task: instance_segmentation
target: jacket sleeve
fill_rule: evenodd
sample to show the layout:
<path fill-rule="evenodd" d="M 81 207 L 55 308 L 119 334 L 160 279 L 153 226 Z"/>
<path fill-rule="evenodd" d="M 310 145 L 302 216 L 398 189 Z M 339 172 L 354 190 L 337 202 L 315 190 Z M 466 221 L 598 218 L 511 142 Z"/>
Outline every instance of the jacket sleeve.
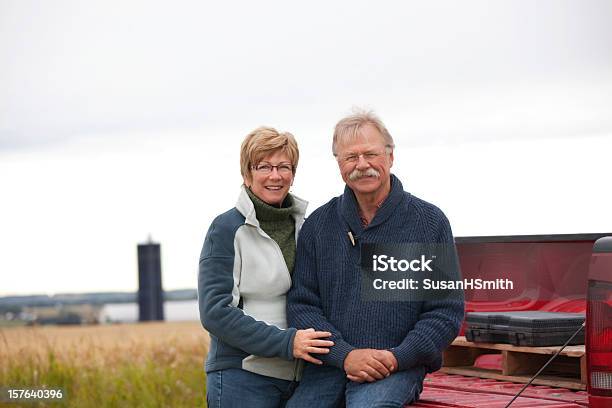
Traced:
<path fill-rule="evenodd" d="M 316 234 L 313 230 L 313 222 L 311 218 L 305 222 L 299 236 L 297 247 L 295 267 L 293 275 L 292 287 L 287 296 L 287 313 L 288 325 L 300 329 L 314 328 L 316 330 L 332 332 L 332 336 L 328 339 L 335 343 L 328 354 L 319 354 L 315 356 L 326 364 L 343 369 L 344 361 L 349 352 L 355 348 L 344 340 L 341 334 L 327 319 L 324 314 L 320 297 L 315 246 L 315 238 Z"/>
<path fill-rule="evenodd" d="M 199 262 L 198 289 L 198 296 L 200 316 L 203 327 L 210 333 L 231 346 L 242 350 L 250 354 L 266 357 L 279 357 L 289 360 L 293 360 L 293 342 L 296 330 L 291 328 L 284 330 L 257 320 L 246 314 L 238 307 L 233 305 L 234 294 L 239 296 L 238 288 L 234 280 L 234 263 L 238 262 L 234 245 L 234 239 L 237 226 L 232 227 L 221 220 L 220 216 L 212 223 L 206 236 Z"/>
<path fill-rule="evenodd" d="M 399 370 L 404 370 L 414 366 L 423 365 L 431 372 L 438 370 L 442 364 L 442 354 L 458 334 L 464 315 L 464 295 L 462 290 L 458 290 L 443 299 L 434 299 L 423 302 L 420 317 L 418 321 L 399 346 L 391 350 L 398 361 Z M 449 266 L 449 278 L 455 280 L 461 280 L 458 260 L 451 229 L 450 224 L 446 217 L 438 210 L 442 219 L 437 229 L 438 233 L 436 241 L 445 253 L 446 261 Z"/>

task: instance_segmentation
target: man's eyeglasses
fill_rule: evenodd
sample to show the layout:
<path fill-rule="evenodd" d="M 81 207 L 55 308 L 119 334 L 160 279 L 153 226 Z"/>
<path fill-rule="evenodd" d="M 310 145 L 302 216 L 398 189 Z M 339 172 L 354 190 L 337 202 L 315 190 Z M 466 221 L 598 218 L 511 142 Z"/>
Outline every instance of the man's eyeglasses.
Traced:
<path fill-rule="evenodd" d="M 348 163 L 352 164 L 358 162 L 361 155 L 366 161 L 370 162 L 374 161 L 383 155 L 386 152 L 366 152 L 361 154 L 353 153 L 349 153 L 344 155 L 339 158 L 342 163 Z"/>
<path fill-rule="evenodd" d="M 256 171 L 261 174 L 268 174 L 272 173 L 273 169 L 276 168 L 277 172 L 282 175 L 288 175 L 293 173 L 293 165 L 286 163 L 282 163 L 278 165 L 272 165 L 268 163 L 260 163 L 260 164 L 252 166 L 252 169 Z"/>

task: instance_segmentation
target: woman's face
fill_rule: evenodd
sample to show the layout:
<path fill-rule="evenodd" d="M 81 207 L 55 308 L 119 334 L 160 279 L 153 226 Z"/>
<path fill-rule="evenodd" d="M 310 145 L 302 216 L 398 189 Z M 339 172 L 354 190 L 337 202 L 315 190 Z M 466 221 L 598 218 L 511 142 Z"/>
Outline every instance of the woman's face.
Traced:
<path fill-rule="evenodd" d="M 258 198 L 270 205 L 279 207 L 286 197 L 293 182 L 294 173 L 292 164 L 288 156 L 285 152 L 279 150 L 266 156 L 258 163 L 251 170 L 252 181 L 244 180 L 245 183 Z"/>

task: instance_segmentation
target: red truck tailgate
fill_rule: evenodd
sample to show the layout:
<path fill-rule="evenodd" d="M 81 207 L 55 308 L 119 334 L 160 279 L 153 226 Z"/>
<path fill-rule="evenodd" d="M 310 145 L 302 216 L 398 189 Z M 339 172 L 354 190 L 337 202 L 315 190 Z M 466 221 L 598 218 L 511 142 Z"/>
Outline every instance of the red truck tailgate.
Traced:
<path fill-rule="evenodd" d="M 522 384 L 439 373 L 434 373 L 427 376 L 424 383 L 425 387 L 418 403 L 411 406 L 424 408 L 428 407 L 495 408 L 503 408 L 522 387 Z M 518 408 L 534 408 L 538 407 L 557 408 L 582 408 L 588 406 L 588 394 L 583 391 L 576 392 L 560 388 L 554 388 L 542 386 L 529 386 L 519 398 L 512 403 L 511 407 Z"/>

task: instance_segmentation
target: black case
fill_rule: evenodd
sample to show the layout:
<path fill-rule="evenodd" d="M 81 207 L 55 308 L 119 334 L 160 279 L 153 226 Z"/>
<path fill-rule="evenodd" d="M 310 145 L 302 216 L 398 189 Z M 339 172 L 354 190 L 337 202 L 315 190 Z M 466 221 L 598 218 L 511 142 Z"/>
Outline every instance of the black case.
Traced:
<path fill-rule="evenodd" d="M 585 320 L 584 314 L 576 313 L 565 313 L 530 311 L 523 311 L 519 312 L 471 312 L 466 314 L 467 327 L 465 332 L 467 341 L 493 343 L 505 343 L 520 346 L 552 346 L 563 345 Z M 569 344 L 571 345 L 584 344 L 584 327 Z"/>

